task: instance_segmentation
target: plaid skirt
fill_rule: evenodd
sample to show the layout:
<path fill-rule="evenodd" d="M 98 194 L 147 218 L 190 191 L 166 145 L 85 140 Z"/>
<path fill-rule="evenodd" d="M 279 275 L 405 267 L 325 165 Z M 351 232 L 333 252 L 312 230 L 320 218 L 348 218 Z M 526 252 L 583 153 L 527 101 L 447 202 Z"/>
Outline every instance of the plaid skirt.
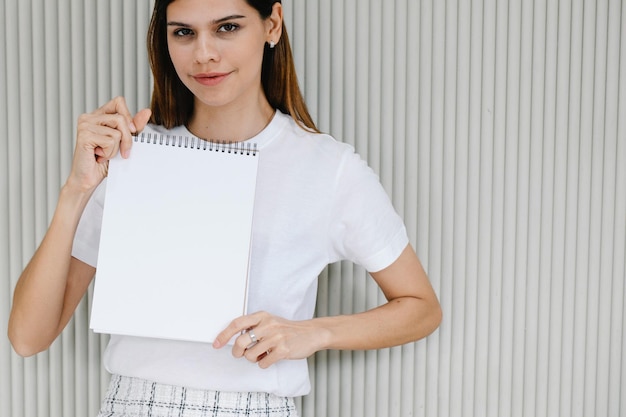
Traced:
<path fill-rule="evenodd" d="M 136 378 L 113 375 L 106 395 L 103 401 L 98 417 L 229 417 L 246 416 L 269 417 L 294 417 L 298 416 L 293 398 L 281 397 L 266 393 L 244 392 L 225 392 L 186 388 L 156 383 Z"/>

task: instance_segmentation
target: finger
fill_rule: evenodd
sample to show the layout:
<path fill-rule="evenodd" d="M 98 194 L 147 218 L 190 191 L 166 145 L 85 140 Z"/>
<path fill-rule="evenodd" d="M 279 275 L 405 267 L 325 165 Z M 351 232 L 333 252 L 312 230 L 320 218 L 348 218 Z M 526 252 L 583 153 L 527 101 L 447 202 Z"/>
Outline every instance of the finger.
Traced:
<path fill-rule="evenodd" d="M 92 114 L 88 115 L 84 115 L 80 118 L 78 126 L 78 137 L 89 143 L 92 139 L 92 135 L 108 136 L 116 138 L 120 141 L 126 136 L 131 137 L 131 132 L 126 123 L 126 119 L 120 115 L 101 115 Z"/>
<path fill-rule="evenodd" d="M 233 346 L 232 351 L 233 356 L 238 358 L 246 355 L 247 351 L 252 350 L 262 339 L 262 335 L 259 335 L 258 327 L 253 328 L 245 330 L 236 338 Z"/>
<path fill-rule="evenodd" d="M 254 344 L 243 352 L 243 356 L 248 360 L 255 363 L 270 350 L 270 343 L 260 341 Z"/>
<path fill-rule="evenodd" d="M 109 116 L 103 117 L 101 123 L 105 126 L 118 130 L 121 134 L 119 142 L 119 148 L 122 158 L 128 158 L 132 144 L 132 136 L 136 131 L 136 129 L 132 122 L 128 123 L 126 117 L 119 115 L 113 115 Z"/>
<path fill-rule="evenodd" d="M 232 352 L 233 356 L 238 358 L 244 356 L 245 353 L 259 343 L 259 339 L 256 335 L 254 329 L 245 330 L 236 338 L 232 348 Z"/>
<path fill-rule="evenodd" d="M 277 354 L 276 354 L 270 350 L 264 352 L 258 357 L 257 362 L 259 367 L 263 369 L 266 369 L 277 362 L 280 359 Z"/>
<path fill-rule="evenodd" d="M 116 154 L 115 147 L 109 148 L 106 150 L 99 146 L 94 148 L 94 156 L 96 160 L 98 163 L 102 163 L 107 161 L 111 159 Z"/>
<path fill-rule="evenodd" d="M 146 108 L 141 110 L 136 114 L 132 120 L 132 124 L 133 124 L 136 130 L 134 133 L 139 132 L 144 129 L 144 128 L 149 121 L 152 113 L 150 109 Z"/>
<path fill-rule="evenodd" d="M 131 134 L 136 134 L 142 130 L 148 122 L 150 118 L 151 114 L 151 109 L 143 109 L 137 113 L 130 123 L 130 128 Z M 123 158 L 127 158 L 130 156 L 130 152 L 132 145 L 132 137 L 130 141 L 123 140 L 120 145 L 120 152 Z"/>
<path fill-rule="evenodd" d="M 94 154 L 96 157 L 96 159 L 101 158 L 106 158 L 107 154 L 106 153 L 102 147 L 98 146 L 99 147 L 94 148 Z"/>
<path fill-rule="evenodd" d="M 281 357 L 277 350 L 273 349 L 270 343 L 258 343 L 257 345 L 245 352 L 245 358 L 251 362 L 256 363 L 262 368 L 264 369 L 279 361 Z"/>
<path fill-rule="evenodd" d="M 132 120 L 132 116 L 129 110 L 124 97 L 123 96 L 119 96 L 114 98 L 96 110 L 95 109 L 94 114 L 119 114 L 125 117 L 129 125 Z"/>
<path fill-rule="evenodd" d="M 122 132 L 122 140 L 120 146 L 120 151 L 123 158 L 127 158 L 132 144 L 132 134 L 137 133 L 137 128 L 134 123 L 132 117 L 125 100 L 123 96 L 118 96 L 101 107 L 94 112 L 95 115 L 114 115 L 119 117 L 104 120 L 108 123 L 105 125 L 118 129 Z M 109 124 L 113 121 L 114 125 Z"/>
<path fill-rule="evenodd" d="M 81 115 L 78 120 L 77 128 L 82 129 L 88 128 L 91 125 L 102 125 L 117 129 L 127 129 L 130 133 L 130 123 L 128 118 L 122 114 L 114 113 L 111 114 L 107 113 L 101 113 L 96 111 L 96 112 Z"/>
<path fill-rule="evenodd" d="M 233 325 L 232 321 L 230 325 L 217 335 L 213 343 L 213 347 L 218 349 L 224 346 L 237 334 L 241 332 L 241 331 L 238 327 Z"/>
<path fill-rule="evenodd" d="M 77 146 L 85 150 L 107 159 L 111 159 L 117 154 L 122 137 L 122 133 L 118 130 L 106 126 L 98 125 L 91 125 L 80 132 Z"/>
<path fill-rule="evenodd" d="M 232 338 L 238 334 L 242 336 L 242 332 L 247 329 L 254 327 L 258 324 L 258 320 L 249 315 L 247 316 L 242 316 L 232 321 L 223 331 L 218 334 L 213 343 L 213 348 L 220 348 L 226 345 Z M 239 345 L 245 348 L 244 341 L 241 340 Z M 250 340 L 248 335 L 245 340 Z M 239 338 L 235 341 L 236 345 Z"/>
<path fill-rule="evenodd" d="M 108 169 L 108 163 L 109 159 L 104 157 L 96 156 L 96 161 L 97 163 L 102 165 L 103 164 L 107 164 L 107 171 Z"/>
<path fill-rule="evenodd" d="M 250 349 L 251 348 L 258 343 L 259 340 L 256 335 L 254 329 L 249 329 L 245 331 L 241 337 L 243 338 L 247 337 L 249 338 L 249 342 L 246 347 L 246 349 Z"/>

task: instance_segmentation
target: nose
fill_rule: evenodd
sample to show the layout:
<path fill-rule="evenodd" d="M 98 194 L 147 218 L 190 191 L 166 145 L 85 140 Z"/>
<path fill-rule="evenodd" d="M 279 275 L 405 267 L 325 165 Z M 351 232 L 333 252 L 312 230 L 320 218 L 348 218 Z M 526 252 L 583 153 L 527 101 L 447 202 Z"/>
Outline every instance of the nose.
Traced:
<path fill-rule="evenodd" d="M 195 59 L 196 63 L 203 64 L 208 63 L 211 61 L 218 61 L 220 56 L 218 48 L 215 41 L 211 37 L 207 35 L 201 35 L 203 36 L 198 36 L 196 44 L 195 53 Z"/>

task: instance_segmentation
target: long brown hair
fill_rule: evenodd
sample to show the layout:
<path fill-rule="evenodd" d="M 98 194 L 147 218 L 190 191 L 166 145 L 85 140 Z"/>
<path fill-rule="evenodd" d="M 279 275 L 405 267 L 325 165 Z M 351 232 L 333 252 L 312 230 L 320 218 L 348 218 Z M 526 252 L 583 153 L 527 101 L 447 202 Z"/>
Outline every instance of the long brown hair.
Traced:
<path fill-rule="evenodd" d="M 154 78 L 154 84 L 151 105 L 152 114 L 150 122 L 170 128 L 188 123 L 194 110 L 194 96 L 178 77 L 170 57 L 167 43 L 166 14 L 167 7 L 173 0 L 156 0 L 148 32 L 147 41 L 148 55 Z M 302 128 L 315 132 L 319 132 L 310 115 L 300 90 L 287 31 L 283 21 L 281 38 L 274 48 L 265 45 L 261 76 L 261 82 L 266 98 L 272 107 L 290 115 Z M 282 0 L 245 0 L 249 5 L 258 11 L 262 19 L 267 19 L 272 13 L 273 5 Z"/>

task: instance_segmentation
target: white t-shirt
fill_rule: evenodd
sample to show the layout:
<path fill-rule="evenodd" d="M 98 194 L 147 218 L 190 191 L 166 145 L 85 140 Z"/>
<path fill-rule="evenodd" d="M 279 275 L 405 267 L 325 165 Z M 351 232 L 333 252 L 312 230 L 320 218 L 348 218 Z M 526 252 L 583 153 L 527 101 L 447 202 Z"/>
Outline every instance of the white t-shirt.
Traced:
<path fill-rule="evenodd" d="M 314 317 L 318 275 L 328 264 L 341 260 L 350 260 L 373 272 L 383 269 L 395 261 L 409 242 L 403 222 L 392 206 L 376 175 L 349 145 L 341 143 L 327 135 L 310 133 L 299 127 L 291 117 L 277 111 L 269 125 L 249 142 L 257 144 L 260 151 L 251 254 L 248 312 L 265 311 L 290 320 L 305 320 Z M 108 372 L 170 384 L 211 390 L 267 392 L 282 396 L 301 396 L 311 391 L 306 360 L 283 360 L 265 370 L 243 358 L 233 358 L 229 346 L 216 350 L 209 344 L 113 335 L 103 357 Z M 105 185 L 104 180 L 94 193 L 83 214 L 74 241 L 73 256 L 96 267 Z M 169 132 L 159 126 L 150 125 L 144 130 L 179 135 L 191 135 L 184 126 L 177 127 Z"/>

